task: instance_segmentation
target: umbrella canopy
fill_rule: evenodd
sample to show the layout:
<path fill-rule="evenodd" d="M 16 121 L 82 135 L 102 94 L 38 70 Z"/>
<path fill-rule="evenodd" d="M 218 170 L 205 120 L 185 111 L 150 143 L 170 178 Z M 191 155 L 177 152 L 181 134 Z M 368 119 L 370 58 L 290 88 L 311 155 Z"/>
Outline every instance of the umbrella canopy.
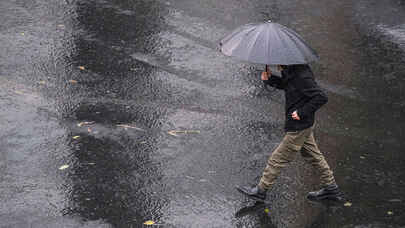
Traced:
<path fill-rule="evenodd" d="M 302 37 L 292 30 L 282 25 L 270 21 L 263 23 L 248 24 L 240 27 L 221 40 L 221 52 L 226 55 L 231 56 L 244 61 L 269 65 L 281 65 L 306 64 L 318 60 L 319 58 L 316 52 L 306 43 Z"/>

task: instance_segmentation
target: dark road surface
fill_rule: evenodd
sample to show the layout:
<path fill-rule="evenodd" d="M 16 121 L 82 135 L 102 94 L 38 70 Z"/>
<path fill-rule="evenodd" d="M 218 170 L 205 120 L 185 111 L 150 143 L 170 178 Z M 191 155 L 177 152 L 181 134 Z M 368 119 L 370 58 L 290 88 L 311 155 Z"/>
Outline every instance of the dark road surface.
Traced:
<path fill-rule="evenodd" d="M 87 227 L 145 227 L 144 222 L 151 219 L 160 227 L 246 227 L 377 228 L 405 227 L 405 131 L 405 2 L 401 0 L 316 1 L 312 0 L 85 0 L 0 0 L 0 228 Z M 336 178 L 347 197 L 347 202 L 313 204 L 304 199 L 307 191 L 318 188 L 316 174 L 300 157 L 285 170 L 269 194 L 271 204 L 255 207 L 234 189 L 235 185 L 257 183 L 268 156 L 283 137 L 283 95 L 278 92 L 272 95 L 262 89 L 259 74 L 263 67 L 239 62 L 218 53 L 217 42 L 238 25 L 269 19 L 279 22 L 296 30 L 320 53 L 321 61 L 312 66 L 319 83 L 327 92 L 330 102 L 318 112 L 316 134 L 319 145 L 335 172 Z"/>

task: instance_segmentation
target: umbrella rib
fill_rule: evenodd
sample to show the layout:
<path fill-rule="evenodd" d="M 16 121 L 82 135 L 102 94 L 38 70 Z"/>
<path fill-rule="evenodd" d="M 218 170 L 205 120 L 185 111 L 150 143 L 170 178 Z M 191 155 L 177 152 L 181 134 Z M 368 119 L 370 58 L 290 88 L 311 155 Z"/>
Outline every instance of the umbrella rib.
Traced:
<path fill-rule="evenodd" d="M 281 41 L 279 42 L 283 44 L 283 47 L 288 47 L 288 44 L 287 46 L 284 40 L 284 38 L 283 40 L 278 32 L 276 32 L 277 36 L 277 38 Z M 289 64 L 282 63 L 281 59 L 279 62 L 280 65 L 287 65 Z M 287 48 L 286 50 L 288 50 Z"/>
<path fill-rule="evenodd" d="M 248 35 L 253 32 L 258 28 L 253 28 L 245 32 L 244 36 L 248 36 Z M 243 41 L 242 37 L 237 44 L 234 49 L 236 49 Z"/>
<path fill-rule="evenodd" d="M 267 38 L 266 42 L 265 57 L 267 57 L 265 58 L 270 57 L 269 44 L 270 31 L 271 30 L 267 29 L 267 34 L 266 38 Z M 266 65 L 268 65 L 267 64 L 270 60 L 271 59 L 266 59 Z M 266 66 L 266 71 L 267 69 L 267 68 Z"/>
<path fill-rule="evenodd" d="M 247 24 L 249 25 L 246 25 L 241 28 L 235 30 L 229 35 L 222 39 L 221 43 L 221 52 L 227 55 L 232 56 L 235 49 L 237 49 L 241 42 L 243 42 L 243 37 L 246 36 L 256 28 L 254 27 L 249 27 L 247 26 L 252 24 Z"/>
<path fill-rule="evenodd" d="M 227 42 L 230 41 L 235 38 L 235 41 L 229 43 L 233 43 L 232 47 L 227 49 L 230 51 L 229 55 L 232 55 L 233 51 L 238 47 L 243 40 L 242 34 L 244 36 L 245 36 L 254 30 L 254 28 L 250 28 L 250 29 L 243 30 L 236 32 L 240 34 L 240 36 L 234 36 L 229 38 Z M 236 39 L 237 38 L 239 39 Z"/>
<path fill-rule="evenodd" d="M 299 48 L 300 52 L 299 52 L 305 61 L 311 60 L 312 59 L 307 59 L 311 56 L 306 56 L 304 53 L 308 50 L 304 50 L 304 48 L 305 46 L 305 48 L 309 49 L 312 53 L 316 53 L 298 34 L 294 34 L 295 32 L 294 33 L 287 29 L 285 33 L 289 36 L 294 43 L 298 50 Z M 304 46 L 304 47 L 300 47 L 302 46 L 294 39 L 292 38 L 296 38 L 299 39 Z"/>
<path fill-rule="evenodd" d="M 295 48 L 299 50 L 298 52 L 305 61 L 305 56 L 303 55 L 302 50 L 299 46 L 295 40 L 294 38 L 293 40 L 293 35 L 292 37 L 288 30 L 287 29 L 284 33 L 288 36 L 294 45 Z M 296 65 L 297 64 L 300 62 L 296 61 Z"/>
<path fill-rule="evenodd" d="M 271 51 L 269 51 L 269 57 L 271 53 L 272 54 L 274 55 L 274 53 L 277 54 L 277 45 L 275 44 L 280 43 L 281 40 L 279 36 L 274 34 L 275 33 L 277 32 L 273 31 L 275 32 L 270 32 L 271 30 L 269 29 L 269 35 L 270 33 L 269 40 L 269 45 L 270 43 L 270 36 L 272 41 L 273 39 L 273 41 L 270 46 Z M 273 62 L 275 61 L 271 62 L 271 64 L 277 65 L 281 63 L 279 62 Z M 275 26 L 274 24 L 273 26 Z M 277 40 L 279 41 L 276 41 Z"/>
<path fill-rule="evenodd" d="M 255 38 L 256 38 L 253 44 L 250 49 L 248 56 L 247 54 L 247 59 L 251 59 L 250 58 L 253 48 L 256 44 L 259 36 L 260 36 L 260 32 L 258 32 Z"/>
<path fill-rule="evenodd" d="M 305 64 L 319 59 L 319 57 L 314 49 L 309 46 L 300 35 L 293 30 L 277 23 L 261 23 L 259 24 L 248 24 L 236 30 L 224 38 L 221 42 L 221 52 L 228 56 L 232 56 L 245 61 L 270 65 L 278 65 Z"/>

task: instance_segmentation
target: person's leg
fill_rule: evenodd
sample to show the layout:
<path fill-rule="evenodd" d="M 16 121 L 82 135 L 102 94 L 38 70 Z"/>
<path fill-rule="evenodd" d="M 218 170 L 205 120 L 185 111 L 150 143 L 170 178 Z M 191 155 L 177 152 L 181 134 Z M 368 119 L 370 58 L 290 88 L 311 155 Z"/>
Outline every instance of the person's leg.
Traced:
<path fill-rule="evenodd" d="M 307 139 L 312 131 L 312 128 L 308 128 L 300 131 L 294 132 L 287 132 L 279 146 L 273 152 L 268 160 L 267 165 L 263 172 L 261 179 L 258 185 L 252 188 L 247 186 L 237 187 L 238 191 L 254 199 L 259 200 L 265 200 L 267 191 L 274 183 L 274 182 L 279 175 L 282 168 L 284 168 L 289 162 L 293 161 L 297 154 L 301 149 L 304 143 Z"/>
<path fill-rule="evenodd" d="M 258 185 L 252 188 L 248 186 L 236 187 L 240 192 L 256 200 L 260 200 L 261 201 L 265 200 L 267 191 L 273 184 L 275 180 L 278 176 L 280 174 L 280 170 L 284 167 L 290 162 L 293 161 L 299 151 L 309 135 L 310 130 L 306 129 L 301 131 L 295 132 L 287 132 L 279 146 L 273 152 L 268 160 L 266 168 L 264 169 L 262 177 Z"/>
<path fill-rule="evenodd" d="M 280 144 L 272 154 L 268 160 L 267 165 L 263 172 L 263 174 L 259 183 L 259 188 L 266 190 L 272 186 L 279 175 L 281 171 L 281 169 L 285 167 L 290 162 L 294 160 L 297 154 L 301 149 L 304 143 L 307 139 L 311 131 L 310 129 L 306 129 L 296 132 L 287 132 L 285 136 Z"/>
<path fill-rule="evenodd" d="M 312 131 L 307 139 L 304 143 L 301 150 L 301 154 L 305 161 L 310 164 L 318 171 L 319 171 L 320 175 L 321 186 L 327 186 L 333 184 L 335 184 L 335 181 L 332 170 L 330 168 L 324 156 L 319 149 L 315 141 L 314 135 Z"/>
<path fill-rule="evenodd" d="M 328 164 L 324 156 L 320 151 L 315 141 L 313 132 L 311 132 L 309 136 L 302 146 L 301 150 L 301 154 L 306 162 L 310 163 L 320 174 L 320 179 L 322 188 L 320 190 L 311 192 L 308 193 L 308 198 L 311 199 L 318 199 L 316 200 L 325 199 L 335 199 L 341 196 L 341 194 L 335 180 L 333 173 Z"/>

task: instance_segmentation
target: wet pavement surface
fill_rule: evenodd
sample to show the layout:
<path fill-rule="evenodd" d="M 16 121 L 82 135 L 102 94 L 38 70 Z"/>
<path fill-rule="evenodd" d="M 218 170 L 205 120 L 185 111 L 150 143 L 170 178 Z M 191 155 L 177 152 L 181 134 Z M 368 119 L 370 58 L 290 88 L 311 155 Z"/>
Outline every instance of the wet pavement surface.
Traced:
<path fill-rule="evenodd" d="M 0 190 L 0 227 L 144 227 L 143 223 L 151 219 L 160 227 L 341 227 L 349 228 L 405 227 L 404 117 L 405 97 L 405 2 L 396 0 L 342 1 L 287 0 L 251 1 L 222 0 L 109 0 L 1 0 L 0 5 Z M 271 94 L 264 90 L 258 76 L 263 67 L 239 62 L 219 53 L 217 45 L 220 38 L 241 24 L 269 20 L 277 21 L 296 30 L 319 52 L 322 61 L 312 66 L 319 83 L 327 92 L 330 101 L 317 114 L 316 136 L 320 147 L 335 172 L 336 178 L 347 198 L 345 202 L 312 203 L 304 199 L 307 191 L 318 188 L 316 174 L 299 158 L 284 171 L 269 194 L 270 205 L 254 205 L 235 190 L 234 185 L 257 183 L 268 156 L 283 137 L 283 95 L 278 92 Z"/>

